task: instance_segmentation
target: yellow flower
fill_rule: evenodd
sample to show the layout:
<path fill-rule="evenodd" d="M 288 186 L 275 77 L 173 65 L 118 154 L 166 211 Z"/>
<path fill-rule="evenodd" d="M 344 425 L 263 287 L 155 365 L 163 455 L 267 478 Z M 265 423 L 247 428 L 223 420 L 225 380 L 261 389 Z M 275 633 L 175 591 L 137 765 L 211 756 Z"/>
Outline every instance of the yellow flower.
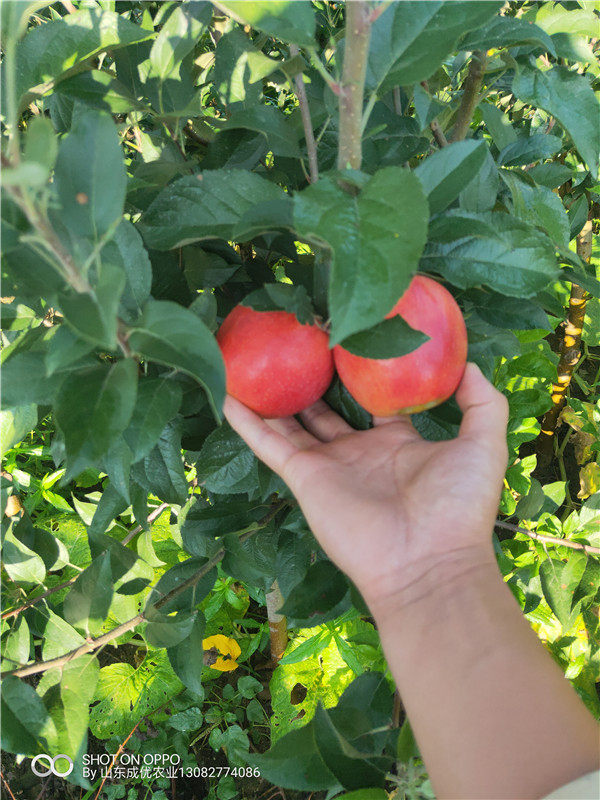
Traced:
<path fill-rule="evenodd" d="M 217 634 L 203 639 L 203 644 L 204 650 L 214 649 L 220 654 L 216 659 L 214 663 L 209 664 L 210 668 L 220 671 L 234 671 L 238 666 L 236 659 L 241 653 L 241 649 L 238 643 L 233 639 L 221 634 Z"/>

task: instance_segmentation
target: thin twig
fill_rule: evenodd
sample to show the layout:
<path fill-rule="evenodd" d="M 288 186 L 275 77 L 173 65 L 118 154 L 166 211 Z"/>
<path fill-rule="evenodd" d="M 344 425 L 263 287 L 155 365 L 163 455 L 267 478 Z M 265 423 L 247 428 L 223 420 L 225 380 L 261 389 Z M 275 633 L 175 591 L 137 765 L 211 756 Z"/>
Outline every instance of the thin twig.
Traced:
<path fill-rule="evenodd" d="M 79 647 L 59 657 L 45 661 L 38 662 L 15 670 L 2 672 L 0 678 L 10 675 L 18 677 L 23 677 L 44 672 L 50 669 L 63 667 L 67 663 L 82 655 L 90 653 L 118 638 L 147 620 L 146 613 L 142 612 L 99 637 L 89 639 Z M 159 610 L 185 591 L 193 587 L 219 563 L 225 556 L 225 548 L 221 548 L 191 577 L 176 587 L 150 606 L 152 610 Z M 277 514 L 284 507 L 289 504 L 290 500 L 281 500 L 274 504 L 269 513 L 261 520 L 239 537 L 239 541 L 243 542 L 265 527 Z"/>
<path fill-rule="evenodd" d="M 563 546 L 575 550 L 585 551 L 587 554 L 600 555 L 600 547 L 595 547 L 578 542 L 574 542 L 557 537 L 544 535 L 516 525 L 502 521 L 497 519 L 494 523 L 495 527 L 498 527 L 512 531 L 522 533 L 535 540 L 554 545 Z"/>
<path fill-rule="evenodd" d="M 16 799 L 11 789 L 6 780 L 2 771 L 0 769 L 0 777 L 1 779 L 3 784 L 8 792 L 10 796 L 11 800 L 16 800 Z"/>
<path fill-rule="evenodd" d="M 144 718 L 143 716 L 136 724 L 124 741 L 120 745 L 113 757 L 110 765 L 104 777 L 94 800 L 98 800 L 102 791 L 104 785 L 112 769 L 118 758 L 124 750 L 127 743 L 137 729 Z"/>
<path fill-rule="evenodd" d="M 437 119 L 433 119 L 429 124 L 430 129 L 435 140 L 440 148 L 442 148 L 448 145 L 448 141 L 441 127 L 437 121 Z M 420 85 L 422 86 L 425 91 L 429 93 L 428 80 L 423 80 Z"/>
<path fill-rule="evenodd" d="M 169 508 L 169 503 L 162 503 L 147 516 L 147 523 L 151 523 L 159 517 L 165 509 Z M 126 545 L 139 533 L 143 530 L 143 526 L 139 523 L 135 528 L 131 530 L 121 542 L 122 545 Z"/>
<path fill-rule="evenodd" d="M 472 119 L 474 111 L 480 100 L 479 91 L 483 82 L 487 61 L 486 53 L 482 51 L 474 51 L 471 60 L 467 76 L 463 85 L 463 92 L 461 102 L 457 114 L 453 132 L 451 137 L 451 141 L 459 141 L 464 139 L 469 129 Z"/>
<path fill-rule="evenodd" d="M 316 183 L 319 176 L 318 170 L 317 151 L 310 113 L 303 76 L 301 72 L 295 76 L 293 80 L 299 104 L 304 129 L 310 173 L 310 183 Z M 290 54 L 294 57 L 300 54 L 299 48 L 295 45 L 290 45 Z"/>
<path fill-rule="evenodd" d="M 2 612 L 1 619 L 4 620 L 17 615 L 40 602 L 55 593 L 73 584 L 79 576 L 79 574 L 62 583 L 51 588 L 43 593 L 28 601 L 19 607 Z"/>
<path fill-rule="evenodd" d="M 448 145 L 448 141 L 437 120 L 435 119 L 431 121 L 429 126 L 433 136 L 440 148 L 442 148 Z"/>

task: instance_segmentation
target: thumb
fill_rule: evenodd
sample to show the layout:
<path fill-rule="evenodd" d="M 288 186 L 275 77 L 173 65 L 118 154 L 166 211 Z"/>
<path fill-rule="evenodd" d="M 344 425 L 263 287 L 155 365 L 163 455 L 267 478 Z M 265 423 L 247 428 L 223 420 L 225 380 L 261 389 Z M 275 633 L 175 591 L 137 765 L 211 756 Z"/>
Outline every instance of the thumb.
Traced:
<path fill-rule="evenodd" d="M 456 399 L 463 415 L 458 438 L 466 437 L 498 444 L 506 442 L 506 430 L 508 418 L 508 403 L 505 396 L 494 387 L 484 376 L 478 366 L 473 363 L 468 363 L 462 380 L 456 393 Z"/>

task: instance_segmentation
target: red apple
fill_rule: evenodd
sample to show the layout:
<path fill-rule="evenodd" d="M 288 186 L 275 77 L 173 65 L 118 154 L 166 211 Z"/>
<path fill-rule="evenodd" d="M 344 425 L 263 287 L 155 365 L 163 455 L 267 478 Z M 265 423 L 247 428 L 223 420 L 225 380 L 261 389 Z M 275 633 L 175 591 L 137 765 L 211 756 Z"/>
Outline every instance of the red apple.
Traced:
<path fill-rule="evenodd" d="M 228 393 L 262 416 L 270 419 L 293 415 L 310 406 L 320 398 L 329 386 L 334 370 L 332 353 L 328 345 L 328 335 L 316 325 L 301 324 L 294 314 L 283 311 L 258 311 L 238 304 L 223 321 L 216 337 L 224 358 Z"/>
<path fill-rule="evenodd" d="M 368 411 L 375 416 L 387 416 L 416 413 L 440 404 L 453 394 L 461 380 L 465 369 L 467 353 L 467 336 L 465 324 L 459 307 L 451 294 L 441 285 L 432 279 L 418 274 L 387 317 L 399 315 L 412 327 L 427 334 L 431 338 L 415 350 L 403 356 L 387 359 L 370 359 L 352 354 L 339 345 L 334 348 L 335 365 L 343 383 L 354 398 Z"/>

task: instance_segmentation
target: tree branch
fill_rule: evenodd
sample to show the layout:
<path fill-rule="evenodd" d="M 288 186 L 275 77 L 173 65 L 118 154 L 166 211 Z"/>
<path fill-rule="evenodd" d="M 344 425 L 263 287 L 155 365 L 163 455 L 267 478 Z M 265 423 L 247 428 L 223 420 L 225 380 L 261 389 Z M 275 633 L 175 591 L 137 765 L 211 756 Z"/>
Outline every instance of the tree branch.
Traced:
<path fill-rule="evenodd" d="M 486 67 L 487 57 L 484 51 L 474 51 L 471 60 L 467 76 L 463 85 L 463 92 L 461 102 L 458 110 L 452 135 L 450 141 L 459 141 L 464 139 L 469 129 L 472 119 L 474 111 L 480 100 L 479 91 L 481 87 Z"/>
<path fill-rule="evenodd" d="M 78 657 L 92 652 L 109 643 L 148 620 L 144 612 L 141 613 L 119 625 L 110 631 L 98 637 L 89 639 L 79 647 L 59 657 L 45 661 L 38 662 L 10 671 L 5 671 L 0 674 L 0 679 L 8 676 L 23 677 L 44 672 L 50 669 L 61 667 Z M 218 564 L 225 557 L 225 548 L 222 548 L 211 558 L 191 577 L 176 587 L 150 606 L 154 610 L 159 610 L 166 605 L 173 599 L 194 586 Z M 290 504 L 290 500 L 279 500 L 272 507 L 269 513 L 239 537 L 240 541 L 245 541 L 267 525 L 277 514 L 281 509 Z"/>
<path fill-rule="evenodd" d="M 310 183 L 316 183 L 319 177 L 317 155 L 317 150 L 304 81 L 302 73 L 300 73 L 294 77 L 293 81 L 300 108 L 304 131 L 309 165 Z M 294 57 L 300 54 L 299 48 L 295 45 L 290 45 L 290 54 Z"/>
<path fill-rule="evenodd" d="M 556 381 L 552 386 L 552 406 L 543 417 L 539 439 L 538 453 L 542 463 L 548 463 L 552 455 L 553 439 L 560 415 L 565 405 L 567 392 L 570 385 L 574 369 L 581 355 L 581 335 L 584 323 L 588 292 L 577 284 L 571 284 L 569 307 L 563 337 L 560 344 L 560 354 Z M 592 221 L 590 217 L 577 237 L 576 245 L 577 253 L 585 262 L 591 259 L 592 240 Z"/>
<path fill-rule="evenodd" d="M 339 101 L 339 132 L 338 169 L 343 170 L 347 168 L 360 169 L 362 158 L 362 117 L 366 71 L 370 37 L 370 5 L 364 0 L 353 0 L 346 4 L 346 35 L 343 67 Z"/>
<path fill-rule="evenodd" d="M 535 540 L 554 545 L 563 546 L 574 550 L 578 550 L 588 553 L 586 554 L 600 555 L 600 547 L 595 547 L 581 543 L 546 535 L 541 534 L 519 526 L 496 519 L 493 526 L 516 532 L 522 533 Z"/>
<path fill-rule="evenodd" d="M 278 613 L 278 609 L 283 605 L 283 597 L 276 579 L 272 585 L 270 590 L 266 595 L 266 604 L 269 627 L 271 658 L 276 665 L 281 659 L 288 643 L 288 634 L 286 617 Z"/>

